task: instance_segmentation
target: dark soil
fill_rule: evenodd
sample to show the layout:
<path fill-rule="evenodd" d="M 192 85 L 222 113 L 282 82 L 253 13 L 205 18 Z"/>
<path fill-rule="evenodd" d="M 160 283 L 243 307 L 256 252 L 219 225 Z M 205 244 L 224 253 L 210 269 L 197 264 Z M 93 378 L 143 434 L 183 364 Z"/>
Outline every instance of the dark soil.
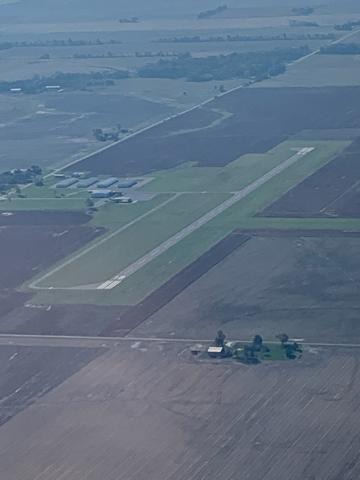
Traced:
<path fill-rule="evenodd" d="M 359 187 L 360 179 L 360 139 L 357 139 L 343 152 L 334 159 L 298 185 L 293 188 L 261 213 L 261 216 L 274 217 L 339 217 L 358 218 L 360 215 L 360 191 Z"/>
<path fill-rule="evenodd" d="M 42 347 L 19 347 L 9 346 L 0 346 L 0 426 L 6 422 L 47 393 L 103 352 L 103 350 L 90 348 Z"/>
<path fill-rule="evenodd" d="M 356 129 L 360 128 L 360 87 L 327 87 L 325 88 L 277 88 L 241 89 L 220 98 L 215 99 L 207 105 L 154 127 L 100 152 L 94 154 L 70 167 L 71 170 L 91 170 L 94 174 L 129 175 L 138 175 L 175 167 L 185 162 L 196 162 L 201 166 L 223 166 L 248 153 L 263 153 L 288 138 L 304 130 L 323 130 Z M 233 116 L 211 127 L 214 118 L 214 110 L 226 111 Z M 211 128 L 204 128 L 207 124 Z"/>
<path fill-rule="evenodd" d="M 13 226 L 0 228 L 0 263 L 2 273 L 0 277 L 0 289 L 7 289 L 17 287 L 37 273 L 45 269 L 62 258 L 70 254 L 103 233 L 104 229 L 97 229 L 87 226 Z"/>
<path fill-rule="evenodd" d="M 5 313 L 0 312 L 0 333 L 40 335 L 63 335 L 86 336 L 97 336 L 109 325 L 117 321 L 122 330 L 118 332 L 120 336 L 125 335 L 132 326 L 121 321 L 121 316 L 130 307 L 110 306 L 84 305 L 80 304 L 76 305 L 33 305 L 29 297 L 25 303 L 24 299 L 19 298 L 17 304 L 13 303 L 12 308 Z"/>
<path fill-rule="evenodd" d="M 31 226 L 40 225 L 78 225 L 87 223 L 92 217 L 84 213 L 75 211 L 15 211 L 9 212 L 0 210 L 0 226 L 5 225 L 33 225 Z"/>

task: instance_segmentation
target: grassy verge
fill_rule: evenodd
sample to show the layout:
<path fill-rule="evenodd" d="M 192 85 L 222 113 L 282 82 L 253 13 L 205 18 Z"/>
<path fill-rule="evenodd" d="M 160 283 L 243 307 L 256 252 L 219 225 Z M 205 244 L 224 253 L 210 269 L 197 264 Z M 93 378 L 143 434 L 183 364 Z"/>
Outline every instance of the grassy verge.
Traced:
<path fill-rule="evenodd" d="M 305 147 L 314 147 L 315 151 L 311 156 L 311 162 L 314 162 L 314 169 L 318 168 L 314 157 L 319 156 L 326 161 L 333 155 L 342 150 L 350 143 L 346 141 L 320 141 L 298 140 L 289 140 L 277 146 L 265 154 L 251 154 L 245 155 L 235 161 L 224 167 L 199 167 L 187 165 L 174 169 L 160 172 L 155 176 L 153 181 L 144 186 L 144 190 L 152 192 L 180 192 L 189 191 L 230 192 L 239 190 L 263 175 L 290 157 L 295 153 L 295 149 L 299 149 Z M 305 174 L 307 171 L 308 163 L 304 168 Z"/>
<path fill-rule="evenodd" d="M 124 230 L 114 235 L 88 251 L 78 258 L 40 283 L 39 286 L 46 287 L 56 287 L 61 288 L 80 285 L 87 285 L 105 281 L 118 273 L 124 268 L 152 249 L 187 225 L 207 212 L 226 199 L 229 195 L 219 194 L 208 195 L 204 194 L 182 194 L 140 221 L 133 224 Z"/>

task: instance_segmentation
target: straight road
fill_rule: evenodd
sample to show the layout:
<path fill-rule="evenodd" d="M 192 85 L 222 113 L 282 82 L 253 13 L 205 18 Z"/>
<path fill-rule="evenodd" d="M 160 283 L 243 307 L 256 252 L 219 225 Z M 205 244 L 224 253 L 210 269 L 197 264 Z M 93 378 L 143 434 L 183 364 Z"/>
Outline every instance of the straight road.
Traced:
<path fill-rule="evenodd" d="M 184 344 L 188 345 L 197 344 L 211 344 L 214 339 L 151 337 L 136 337 L 132 336 L 122 337 L 105 337 L 71 336 L 43 335 L 4 334 L 3 334 L 0 334 L 0 345 L 51 347 L 97 348 L 115 348 L 127 343 L 133 344 L 133 348 L 139 347 L 141 343 L 151 343 Z M 360 348 L 360 344 L 356 343 L 316 342 L 308 342 L 304 341 L 299 342 L 303 345 L 311 347 L 338 348 L 343 348 L 356 349 Z M 275 341 L 270 341 L 264 340 L 264 343 L 272 345 L 280 343 Z M 234 339 L 233 341 L 237 341 L 243 343 L 249 343 L 249 340 Z"/>

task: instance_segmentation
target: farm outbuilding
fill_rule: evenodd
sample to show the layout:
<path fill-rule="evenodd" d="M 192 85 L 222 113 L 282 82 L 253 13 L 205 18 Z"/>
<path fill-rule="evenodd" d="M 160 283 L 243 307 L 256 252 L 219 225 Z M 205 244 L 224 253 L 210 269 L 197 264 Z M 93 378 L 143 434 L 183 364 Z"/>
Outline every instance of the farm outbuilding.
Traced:
<path fill-rule="evenodd" d="M 96 189 L 98 190 L 93 190 L 90 192 L 92 198 L 110 198 L 113 194 L 114 193 L 110 190 L 106 189 Z"/>
<path fill-rule="evenodd" d="M 57 188 L 67 188 L 74 185 L 78 182 L 78 179 L 74 178 L 68 178 L 61 181 L 54 186 Z"/>
<path fill-rule="evenodd" d="M 103 188 L 107 188 L 113 185 L 118 182 L 118 179 L 115 177 L 111 177 L 109 178 L 108 178 L 99 182 L 97 186 L 101 189 Z"/>
<path fill-rule="evenodd" d="M 137 181 L 132 179 L 120 179 L 118 184 L 118 188 L 130 188 L 136 185 L 137 183 Z"/>
<path fill-rule="evenodd" d="M 80 180 L 77 185 L 77 188 L 87 188 L 96 183 L 99 180 L 95 177 L 91 177 L 91 178 Z"/>

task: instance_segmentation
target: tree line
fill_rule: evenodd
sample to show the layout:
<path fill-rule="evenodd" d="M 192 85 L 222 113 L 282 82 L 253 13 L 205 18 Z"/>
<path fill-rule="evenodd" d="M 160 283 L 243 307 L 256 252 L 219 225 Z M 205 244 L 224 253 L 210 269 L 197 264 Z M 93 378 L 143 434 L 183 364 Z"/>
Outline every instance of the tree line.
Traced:
<path fill-rule="evenodd" d="M 339 44 L 334 44 L 322 47 L 321 46 L 320 53 L 323 54 L 328 54 L 349 55 L 356 55 L 360 54 L 360 44 L 352 43 L 345 44 L 341 43 L 337 43 Z"/>
<path fill-rule="evenodd" d="M 16 169 L 0 173 L 0 192 L 5 193 L 11 189 L 19 185 L 23 185 L 28 184 L 34 182 L 39 185 L 43 183 L 41 178 L 42 170 L 38 165 L 34 165 L 27 169 Z"/>
<path fill-rule="evenodd" d="M 332 40 L 336 39 L 336 35 L 333 33 L 322 33 L 310 34 L 312 33 L 293 35 L 290 36 L 285 33 L 281 34 L 268 36 L 262 35 L 243 35 L 235 34 L 237 35 L 215 36 L 206 37 L 196 36 L 188 36 L 164 38 L 158 39 L 155 43 L 200 43 L 223 42 L 241 42 L 283 41 L 306 40 Z"/>
<path fill-rule="evenodd" d="M 310 21 L 304 20 L 305 21 L 297 20 L 290 20 L 289 22 L 289 26 L 292 27 L 317 27 L 321 26 L 316 22 L 314 21 Z"/>
<path fill-rule="evenodd" d="M 239 78 L 259 81 L 285 72 L 287 63 L 291 62 L 310 53 L 309 46 L 303 46 L 284 49 L 277 49 L 270 51 L 263 51 L 243 53 L 233 53 L 225 55 L 202 57 L 193 57 L 190 53 L 182 54 L 170 59 L 161 59 L 154 63 L 147 64 L 133 72 L 122 70 L 107 70 L 98 72 L 80 73 L 68 73 L 58 72 L 49 76 L 36 75 L 30 79 L 13 81 L 0 81 L 0 92 L 8 92 L 12 90 L 20 91 L 24 93 L 38 93 L 47 90 L 47 87 L 56 87 L 60 89 L 79 90 L 100 86 L 104 87 L 114 85 L 116 81 L 134 76 L 145 78 L 160 78 L 175 79 L 184 78 L 189 81 L 198 82 Z"/>
<path fill-rule="evenodd" d="M 342 24 L 335 25 L 334 27 L 336 30 L 343 31 L 352 31 L 355 27 L 360 26 L 360 20 L 356 21 L 349 21 Z"/>
<path fill-rule="evenodd" d="M 154 64 L 149 64 L 139 69 L 138 74 L 140 77 L 151 78 L 167 78 L 172 79 L 185 78 L 189 81 L 199 82 L 213 80 L 223 80 L 237 78 L 251 78 L 257 81 L 284 73 L 286 69 L 286 64 L 308 54 L 310 50 L 308 46 L 301 46 L 303 47 L 284 49 L 278 49 L 271 51 L 265 51 L 246 53 L 234 53 L 226 55 L 203 57 L 193 57 L 189 54 L 184 55 L 172 60 L 160 60 Z"/>
<path fill-rule="evenodd" d="M 0 43 L 0 50 L 15 48 L 36 47 L 60 47 L 83 46 L 88 46 L 111 45 L 118 45 L 123 43 L 122 41 L 114 39 L 107 40 L 103 40 L 99 38 L 93 40 L 89 39 L 85 40 L 68 38 L 69 39 L 51 39 L 47 40 L 25 41 L 17 41 L 11 42 L 9 41 Z"/>
<path fill-rule="evenodd" d="M 227 5 L 222 5 L 214 9 L 210 9 L 205 11 L 200 12 L 198 15 L 198 19 L 205 19 L 213 17 L 227 10 L 228 9 Z"/>
<path fill-rule="evenodd" d="M 66 88 L 76 90 L 94 86 L 109 86 L 114 84 L 115 80 L 123 79 L 129 77 L 129 72 L 120 70 L 108 71 L 84 73 L 68 73 L 58 72 L 50 76 L 44 76 L 36 75 L 30 79 L 13 81 L 0 81 L 0 92 L 7 92 L 13 89 L 21 89 L 22 92 L 27 93 L 38 93 L 45 90 L 47 86 L 58 86 L 61 88 Z"/>
<path fill-rule="evenodd" d="M 293 15 L 302 16 L 307 16 L 315 12 L 313 7 L 293 7 L 291 11 Z"/>
<path fill-rule="evenodd" d="M 179 53 L 175 52 L 154 51 L 138 52 L 118 53 L 114 53 L 110 51 L 101 54 L 81 53 L 77 53 L 73 54 L 72 58 L 79 59 L 86 59 L 109 58 L 143 58 L 164 57 L 175 57 L 179 56 Z"/>

